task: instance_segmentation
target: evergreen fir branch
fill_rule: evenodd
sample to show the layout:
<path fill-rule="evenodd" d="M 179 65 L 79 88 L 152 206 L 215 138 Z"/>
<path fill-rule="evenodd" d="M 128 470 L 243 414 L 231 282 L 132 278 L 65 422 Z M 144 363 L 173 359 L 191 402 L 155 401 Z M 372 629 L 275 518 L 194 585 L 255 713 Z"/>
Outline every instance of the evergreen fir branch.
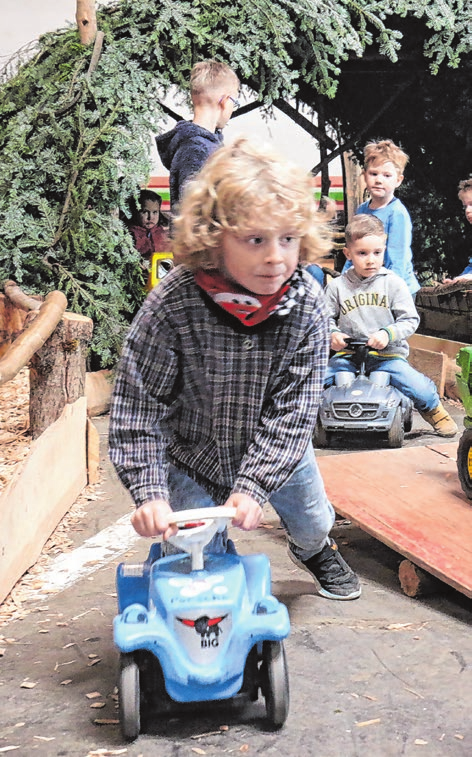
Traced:
<path fill-rule="evenodd" d="M 118 0 L 97 9 L 97 21 L 105 40 L 100 54 L 82 46 L 74 27 L 44 35 L 35 46 L 39 51 L 18 67 L 12 61 L 0 87 L 0 276 L 15 278 L 34 292 L 43 293 L 53 286 L 66 288 L 77 310 L 93 316 L 95 325 L 92 355 L 106 362 L 116 358 L 123 333 L 144 297 L 140 260 L 127 230 L 111 212 L 129 213 L 129 201 L 147 181 L 150 173 L 150 134 L 162 131 L 165 116 L 158 104 L 174 84 L 187 96 L 190 69 L 197 59 L 211 56 L 230 63 L 267 109 L 279 97 L 290 97 L 305 90 L 336 99 L 344 63 L 373 49 L 394 63 L 404 42 L 395 20 L 413 18 L 422 25 L 425 62 L 436 75 L 446 67 L 460 69 L 463 59 L 472 52 L 472 7 L 468 0 L 218 0 Z"/>

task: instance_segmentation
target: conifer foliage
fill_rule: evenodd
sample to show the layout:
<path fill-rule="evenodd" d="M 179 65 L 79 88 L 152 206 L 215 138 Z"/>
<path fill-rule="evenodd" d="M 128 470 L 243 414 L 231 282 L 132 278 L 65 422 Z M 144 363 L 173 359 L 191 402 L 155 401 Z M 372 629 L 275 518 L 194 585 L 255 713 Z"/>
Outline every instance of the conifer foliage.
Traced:
<path fill-rule="evenodd" d="M 442 65 L 457 67 L 463 54 L 471 51 L 471 9 L 464 0 L 236 0 L 123 0 L 97 9 L 98 29 L 104 34 L 102 48 L 94 59 L 92 47 L 82 47 L 75 27 L 42 36 L 36 54 L 0 85 L 0 280 L 13 279 L 31 294 L 60 289 L 68 296 L 69 309 L 91 316 L 95 323 L 92 355 L 101 366 L 114 364 L 130 320 L 143 300 L 143 278 L 139 258 L 119 214 L 129 214 L 128 200 L 149 177 L 150 134 L 161 131 L 164 115 L 160 102 L 173 84 L 186 93 L 190 68 L 196 60 L 211 56 L 228 62 L 267 106 L 278 97 L 296 96 L 301 84 L 331 98 L 335 97 L 341 62 L 372 47 L 394 62 L 401 47 L 401 33 L 395 29 L 395 16 L 414 16 L 425 24 L 427 31 L 424 51 L 433 73 Z"/>

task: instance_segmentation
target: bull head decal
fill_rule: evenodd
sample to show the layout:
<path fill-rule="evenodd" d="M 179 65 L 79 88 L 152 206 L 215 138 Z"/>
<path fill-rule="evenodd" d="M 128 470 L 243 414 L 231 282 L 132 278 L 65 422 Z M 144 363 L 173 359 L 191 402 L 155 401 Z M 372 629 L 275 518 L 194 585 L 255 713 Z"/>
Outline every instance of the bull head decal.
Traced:
<path fill-rule="evenodd" d="M 210 618 L 207 616 L 202 616 L 196 620 L 192 620 L 183 618 L 176 618 L 179 622 L 188 627 L 194 628 L 197 634 L 199 634 L 203 641 L 205 637 L 210 638 L 213 634 L 217 639 L 221 630 L 219 624 L 228 616 L 226 615 L 214 618 Z"/>

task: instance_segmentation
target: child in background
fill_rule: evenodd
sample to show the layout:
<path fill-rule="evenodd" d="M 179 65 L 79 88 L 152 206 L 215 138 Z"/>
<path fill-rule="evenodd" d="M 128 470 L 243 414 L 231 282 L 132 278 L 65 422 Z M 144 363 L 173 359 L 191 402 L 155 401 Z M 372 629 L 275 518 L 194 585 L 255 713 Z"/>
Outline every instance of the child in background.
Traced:
<path fill-rule="evenodd" d="M 343 252 L 352 265 L 345 273 L 329 282 L 325 291 L 330 319 L 331 349 L 337 353 L 330 359 L 325 380 L 325 386 L 333 385 L 336 372 L 345 371 L 355 373 L 353 354 L 345 340 L 349 337 L 366 340 L 370 348 L 366 364 L 367 373 L 378 370 L 389 372 L 391 384 L 413 401 L 414 406 L 440 437 L 452 437 L 458 432 L 457 425 L 442 405 L 434 383 L 427 377 L 414 369 L 407 361 L 409 350 L 407 340 L 418 328 L 419 318 L 412 298 L 404 281 L 392 271 L 387 270 L 383 265 L 386 240 L 386 235 L 381 221 L 373 215 L 359 214 L 346 227 L 346 246 Z"/>
<path fill-rule="evenodd" d="M 405 281 L 413 298 L 420 287 L 413 268 L 411 244 L 412 238 L 412 225 L 409 213 L 401 201 L 394 195 L 395 189 L 401 185 L 404 177 L 403 172 L 409 158 L 407 154 L 391 140 L 369 142 L 364 149 L 364 166 L 363 175 L 371 199 L 363 203 L 356 209 L 356 214 L 372 214 L 382 221 L 387 238 L 384 260 L 385 268 L 392 270 Z M 347 260 L 343 272 L 349 269 L 351 265 Z"/>
<path fill-rule="evenodd" d="M 168 523 L 173 510 L 222 504 L 237 508 L 233 525 L 252 531 L 261 523 L 264 502 L 270 501 L 286 530 L 290 558 L 316 581 L 321 596 L 343 600 L 355 599 L 362 593 L 358 578 L 343 559 L 329 534 L 334 522 L 334 511 L 327 497 L 314 454 L 312 438 L 328 355 L 328 334 L 324 295 L 300 263 L 330 249 L 331 241 L 320 223 L 308 175 L 267 148 L 256 148 L 242 138 L 212 154 L 197 177 L 185 189 L 172 245 L 177 265 L 149 295 L 131 327 L 117 373 L 110 419 L 110 456 L 120 478 L 138 505 L 131 522 L 141 536 L 168 538 L 177 529 Z"/>
<path fill-rule="evenodd" d="M 466 220 L 472 225 L 472 175 L 469 178 L 461 181 L 458 186 L 458 198 L 462 203 L 465 213 Z M 463 272 L 453 279 L 447 278 L 442 281 L 446 284 L 456 282 L 462 280 L 472 280 L 472 256 L 471 256 L 467 265 Z"/>
<path fill-rule="evenodd" d="M 132 201 L 132 216 L 129 230 L 133 236 L 136 249 L 140 252 L 143 257 L 150 259 L 154 252 L 167 252 L 170 248 L 170 243 L 168 231 L 168 224 L 165 217 L 161 212 L 162 198 L 156 193 L 150 190 L 146 189 L 140 192 L 138 205 Z"/>
<path fill-rule="evenodd" d="M 223 142 L 222 130 L 228 122 L 235 107 L 239 106 L 238 100 L 240 83 L 238 78 L 231 68 L 222 62 L 210 59 L 196 63 L 192 69 L 190 79 L 190 91 L 193 108 L 193 121 L 179 121 L 172 130 L 156 137 L 156 144 L 161 160 L 170 173 L 170 201 L 172 214 L 176 213 L 185 183 L 199 171 L 206 160 Z"/>

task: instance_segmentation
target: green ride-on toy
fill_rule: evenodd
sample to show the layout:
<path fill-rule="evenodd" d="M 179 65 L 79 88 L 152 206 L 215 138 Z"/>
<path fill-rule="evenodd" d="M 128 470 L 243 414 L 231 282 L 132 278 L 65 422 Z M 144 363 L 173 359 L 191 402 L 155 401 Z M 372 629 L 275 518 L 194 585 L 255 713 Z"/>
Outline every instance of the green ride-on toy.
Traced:
<path fill-rule="evenodd" d="M 465 411 L 464 424 L 465 428 L 459 441 L 457 456 L 457 463 L 459 479 L 463 490 L 467 497 L 472 500 L 472 346 L 461 348 L 456 358 L 456 361 L 461 370 L 461 374 L 457 374 L 457 383 L 460 395 Z"/>

